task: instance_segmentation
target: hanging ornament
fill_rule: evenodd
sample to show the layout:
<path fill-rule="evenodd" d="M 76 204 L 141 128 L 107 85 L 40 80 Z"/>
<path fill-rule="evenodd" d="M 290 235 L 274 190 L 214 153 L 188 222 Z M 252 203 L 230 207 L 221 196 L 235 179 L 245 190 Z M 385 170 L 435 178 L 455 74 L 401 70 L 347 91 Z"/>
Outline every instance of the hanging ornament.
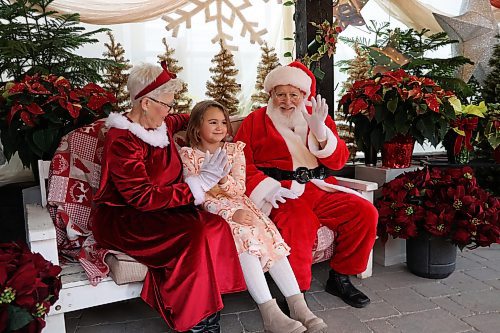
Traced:
<path fill-rule="evenodd" d="M 494 18 L 489 0 L 469 0 L 464 3 L 466 8 L 465 13 L 459 16 L 451 17 L 435 13 L 433 14 L 439 24 L 452 40 L 453 39 L 460 41 L 453 46 L 455 55 L 461 55 L 470 59 L 474 62 L 474 65 L 464 65 L 459 71 L 459 77 L 466 82 L 474 75 L 477 80 L 482 84 L 487 75 L 491 71 L 488 62 L 492 55 L 495 42 L 495 36 L 499 30 L 496 20 Z"/>
<path fill-rule="evenodd" d="M 492 6 L 498 8 L 500 8 L 500 0 L 490 0 L 491 7 Z"/>
<path fill-rule="evenodd" d="M 396 64 L 400 67 L 406 64 L 410 61 L 409 58 L 394 48 L 389 46 L 387 46 L 382 48 L 374 47 L 369 47 L 373 50 L 389 58 L 390 62 L 392 62 Z"/>
<path fill-rule="evenodd" d="M 370 0 L 335 0 L 332 5 L 333 5 L 333 15 L 336 19 L 337 23 L 344 29 L 349 25 L 358 26 L 362 26 L 366 24 L 361 14 L 361 10 L 366 4 Z"/>

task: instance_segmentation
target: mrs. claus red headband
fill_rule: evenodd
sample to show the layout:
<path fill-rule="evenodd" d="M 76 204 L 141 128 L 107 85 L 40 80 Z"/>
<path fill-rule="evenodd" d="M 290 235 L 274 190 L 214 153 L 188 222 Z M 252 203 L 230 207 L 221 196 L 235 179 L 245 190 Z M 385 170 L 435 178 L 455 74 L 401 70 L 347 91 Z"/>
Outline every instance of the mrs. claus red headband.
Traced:
<path fill-rule="evenodd" d="M 177 78 L 175 74 L 168 71 L 166 60 L 161 62 L 161 67 L 163 68 L 163 72 L 154 79 L 156 80 L 153 81 L 137 94 L 133 99 L 137 99 L 145 95 L 166 83 L 172 79 L 173 79 Z"/>

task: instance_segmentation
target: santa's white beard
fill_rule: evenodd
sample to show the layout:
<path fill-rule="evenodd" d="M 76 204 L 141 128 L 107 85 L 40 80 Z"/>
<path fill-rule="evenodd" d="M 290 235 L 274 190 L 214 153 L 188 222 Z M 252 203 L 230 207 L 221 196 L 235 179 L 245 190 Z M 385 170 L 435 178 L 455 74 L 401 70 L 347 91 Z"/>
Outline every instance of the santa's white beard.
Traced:
<path fill-rule="evenodd" d="M 279 123 L 280 125 L 293 131 L 298 127 L 305 125 L 305 120 L 302 114 L 301 110 L 306 110 L 306 107 L 304 101 L 301 101 L 299 105 L 295 109 L 293 112 L 286 114 L 282 113 L 279 107 L 274 107 L 273 99 L 272 96 L 269 100 L 267 108 L 267 113 L 273 120 L 274 123 Z"/>

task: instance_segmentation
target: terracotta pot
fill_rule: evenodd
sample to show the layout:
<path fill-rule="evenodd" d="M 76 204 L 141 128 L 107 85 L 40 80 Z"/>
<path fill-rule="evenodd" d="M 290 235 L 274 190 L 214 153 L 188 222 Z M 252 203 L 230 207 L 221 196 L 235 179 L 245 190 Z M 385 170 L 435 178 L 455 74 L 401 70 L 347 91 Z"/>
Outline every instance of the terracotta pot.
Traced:
<path fill-rule="evenodd" d="M 410 166 L 415 142 L 414 138 L 410 136 L 396 135 L 393 139 L 389 141 L 384 143 L 382 147 L 382 166 L 390 168 L 406 168 Z"/>

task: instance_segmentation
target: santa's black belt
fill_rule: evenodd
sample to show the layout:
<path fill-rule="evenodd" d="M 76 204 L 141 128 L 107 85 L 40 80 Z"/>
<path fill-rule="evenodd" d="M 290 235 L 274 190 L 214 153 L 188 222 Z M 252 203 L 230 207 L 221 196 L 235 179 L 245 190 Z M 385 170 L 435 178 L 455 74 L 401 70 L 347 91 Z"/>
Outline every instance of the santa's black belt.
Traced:
<path fill-rule="evenodd" d="M 330 175 L 331 175 L 331 171 L 323 166 L 319 166 L 313 169 L 309 169 L 305 167 L 300 167 L 293 171 L 289 171 L 276 168 L 267 168 L 259 167 L 258 169 L 268 176 L 274 179 L 279 181 L 286 180 L 296 180 L 298 183 L 303 184 L 307 183 L 310 179 L 323 179 Z"/>

